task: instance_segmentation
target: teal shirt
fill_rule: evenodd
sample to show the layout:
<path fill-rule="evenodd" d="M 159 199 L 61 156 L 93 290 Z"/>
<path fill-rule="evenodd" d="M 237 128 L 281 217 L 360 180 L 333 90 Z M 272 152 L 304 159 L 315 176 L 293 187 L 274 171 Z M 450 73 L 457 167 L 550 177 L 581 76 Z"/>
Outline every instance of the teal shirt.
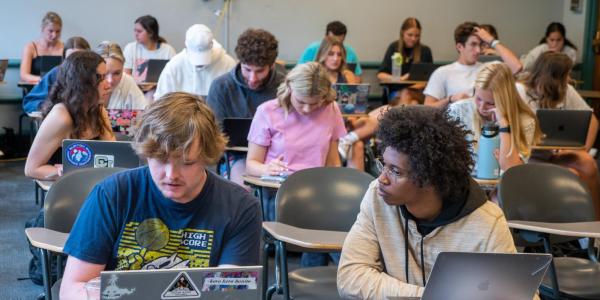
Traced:
<path fill-rule="evenodd" d="M 321 44 L 321 41 L 317 41 L 310 44 L 304 51 L 299 59 L 297 63 L 300 64 L 316 60 L 317 53 L 319 48 Z M 358 57 L 355 51 L 352 47 L 348 45 L 344 45 L 346 52 L 347 57 L 346 58 L 347 63 L 355 63 L 356 65 L 355 71 L 354 73 L 358 76 L 362 75 L 362 71 Z"/>

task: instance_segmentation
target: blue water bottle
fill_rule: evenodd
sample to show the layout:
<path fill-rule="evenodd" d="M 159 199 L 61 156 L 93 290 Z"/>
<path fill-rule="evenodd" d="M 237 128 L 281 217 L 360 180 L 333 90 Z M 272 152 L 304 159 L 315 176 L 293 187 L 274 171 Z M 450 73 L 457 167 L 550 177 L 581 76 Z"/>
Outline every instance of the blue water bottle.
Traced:
<path fill-rule="evenodd" d="M 479 142 L 476 167 L 476 178 L 485 179 L 497 179 L 500 175 L 500 167 L 498 161 L 494 155 L 494 150 L 499 149 L 500 143 L 499 130 L 499 126 L 495 124 L 487 124 L 482 127 Z"/>

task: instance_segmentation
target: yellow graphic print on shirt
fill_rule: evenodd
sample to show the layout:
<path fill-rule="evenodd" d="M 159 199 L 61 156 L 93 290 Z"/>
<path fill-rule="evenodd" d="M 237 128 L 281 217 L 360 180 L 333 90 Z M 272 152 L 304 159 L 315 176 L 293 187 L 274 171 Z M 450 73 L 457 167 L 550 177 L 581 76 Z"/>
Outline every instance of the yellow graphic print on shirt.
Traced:
<path fill-rule="evenodd" d="M 127 223 L 119 244 L 117 255 L 117 263 L 116 270 L 159 269 L 209 267 L 210 255 L 213 243 L 214 230 L 188 229 L 172 230 L 167 227 L 161 219 L 151 218 L 140 222 L 131 222 Z"/>

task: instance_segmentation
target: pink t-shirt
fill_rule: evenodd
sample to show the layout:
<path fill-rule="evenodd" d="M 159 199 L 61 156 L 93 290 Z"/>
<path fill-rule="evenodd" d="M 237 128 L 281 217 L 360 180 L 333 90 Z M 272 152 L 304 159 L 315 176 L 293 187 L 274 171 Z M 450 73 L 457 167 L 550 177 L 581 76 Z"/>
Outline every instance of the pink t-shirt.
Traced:
<path fill-rule="evenodd" d="M 281 155 L 291 172 L 309 168 L 325 166 L 328 151 L 330 142 L 336 140 L 345 135 L 346 131 L 341 113 L 335 102 L 315 110 L 308 115 L 301 115 L 292 108 L 286 119 L 284 109 L 279 106 L 277 99 L 273 99 L 261 104 L 257 109 L 252 122 L 248 137 L 249 142 L 268 148 L 265 160 L 265 164 Z"/>

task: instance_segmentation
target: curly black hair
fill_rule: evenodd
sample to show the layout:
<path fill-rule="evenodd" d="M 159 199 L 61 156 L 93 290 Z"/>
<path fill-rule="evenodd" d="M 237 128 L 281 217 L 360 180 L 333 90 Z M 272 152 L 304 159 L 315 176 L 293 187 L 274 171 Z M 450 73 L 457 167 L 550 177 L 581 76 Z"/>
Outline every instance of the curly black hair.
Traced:
<path fill-rule="evenodd" d="M 473 165 L 473 160 L 465 134 L 470 132 L 462 128 L 459 121 L 449 116 L 445 110 L 424 106 L 406 106 L 391 109 L 382 116 L 377 134 L 381 141 L 380 146 L 382 152 L 388 147 L 408 156 L 409 164 L 409 175 L 412 181 L 420 187 L 429 186 L 434 187 L 444 201 L 463 197 L 468 190 L 471 170 Z"/>
<path fill-rule="evenodd" d="M 249 28 L 239 36 L 235 50 L 237 56 L 241 63 L 257 66 L 268 66 L 273 65 L 278 55 L 278 40 L 269 32 L 262 29 L 257 29 Z"/>
<path fill-rule="evenodd" d="M 464 22 L 456 27 L 454 34 L 455 43 L 457 44 L 459 43 L 463 45 L 465 45 L 465 44 L 469 37 L 470 36 L 474 34 L 475 28 L 479 26 L 477 23 L 473 22 Z"/>

